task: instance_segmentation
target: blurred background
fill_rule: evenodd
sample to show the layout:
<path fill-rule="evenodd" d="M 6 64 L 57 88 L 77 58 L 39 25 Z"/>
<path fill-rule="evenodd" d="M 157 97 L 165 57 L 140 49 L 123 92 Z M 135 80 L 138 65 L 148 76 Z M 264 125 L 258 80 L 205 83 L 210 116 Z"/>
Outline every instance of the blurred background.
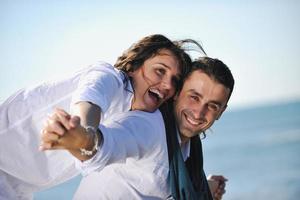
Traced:
<path fill-rule="evenodd" d="M 104 1 L 56 0 L 33 1 L 11 0 L 0 0 L 0 102 L 5 100 L 9 95 L 21 88 L 41 83 L 46 80 L 61 78 L 99 60 L 114 64 L 118 56 L 132 44 L 146 35 L 157 33 L 163 34 L 173 40 L 191 38 L 201 43 L 209 56 L 223 60 L 231 69 L 236 81 L 235 89 L 227 111 L 208 133 L 207 138 L 203 140 L 204 145 L 205 169 L 207 173 L 222 174 L 229 179 L 224 199 L 285 199 L 289 200 L 297 199 L 300 194 L 300 161 L 299 157 L 300 149 L 300 31 L 300 2 L 296 0 L 265 0 L 239 1 L 235 0 L 219 1 L 192 0 L 188 1 L 171 0 L 161 1 L 156 0 L 146 3 L 139 1 L 117 1 L 109 3 Z M 77 177 L 69 182 L 54 188 L 36 193 L 35 199 L 71 199 L 81 178 Z"/>

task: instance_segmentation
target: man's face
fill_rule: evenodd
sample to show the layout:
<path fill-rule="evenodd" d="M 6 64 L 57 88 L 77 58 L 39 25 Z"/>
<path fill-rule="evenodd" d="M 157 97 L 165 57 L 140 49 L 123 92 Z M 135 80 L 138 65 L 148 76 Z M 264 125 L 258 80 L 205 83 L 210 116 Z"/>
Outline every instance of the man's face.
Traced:
<path fill-rule="evenodd" d="M 175 98 L 175 112 L 176 116 L 177 124 L 181 133 L 181 138 L 183 142 L 196 135 L 206 130 L 211 127 L 215 120 L 219 118 L 224 110 L 226 109 L 228 97 L 230 92 L 230 90 L 223 85 L 218 83 L 200 70 L 195 70 L 184 83 L 183 87 L 181 91 Z"/>
<path fill-rule="evenodd" d="M 158 54 L 146 60 L 142 66 L 138 69 L 130 73 L 133 80 L 134 94 L 134 98 L 132 104 L 132 110 L 137 110 L 135 109 L 151 112 L 155 111 L 161 104 L 173 96 L 174 96 L 176 89 L 176 85 L 180 77 L 180 69 L 177 58 L 168 50 L 162 48 Z"/>

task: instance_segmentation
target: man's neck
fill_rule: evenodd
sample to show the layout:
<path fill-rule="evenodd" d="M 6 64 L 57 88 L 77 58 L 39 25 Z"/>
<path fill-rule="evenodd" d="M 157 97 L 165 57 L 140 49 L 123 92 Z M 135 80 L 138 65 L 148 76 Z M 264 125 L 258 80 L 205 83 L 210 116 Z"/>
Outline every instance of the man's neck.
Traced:
<path fill-rule="evenodd" d="M 189 142 L 190 140 L 190 138 L 186 137 L 179 133 L 179 134 L 181 141 L 180 145 L 183 145 Z"/>

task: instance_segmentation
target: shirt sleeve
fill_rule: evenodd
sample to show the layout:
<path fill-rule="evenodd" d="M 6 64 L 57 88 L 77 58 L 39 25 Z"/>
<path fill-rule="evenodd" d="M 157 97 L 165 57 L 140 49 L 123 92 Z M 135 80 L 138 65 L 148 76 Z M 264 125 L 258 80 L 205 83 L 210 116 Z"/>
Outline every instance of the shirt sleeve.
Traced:
<path fill-rule="evenodd" d="M 109 64 L 100 62 L 96 64 L 91 66 L 87 70 L 80 78 L 77 89 L 74 92 L 72 96 L 72 101 L 71 106 L 78 102 L 83 101 L 90 102 L 99 106 L 103 112 L 107 111 L 107 110 L 115 95 L 117 95 L 119 90 L 122 90 L 123 84 L 122 80 L 117 70 Z"/>
<path fill-rule="evenodd" d="M 152 113 L 148 113 L 140 111 L 130 111 L 123 115 L 123 117 L 115 120 L 111 123 L 107 125 L 101 125 L 100 128 L 103 135 L 103 144 L 94 157 L 84 162 L 77 162 L 77 166 L 83 175 L 87 175 L 93 171 L 99 171 L 104 168 L 104 167 L 113 163 L 122 163 L 126 162 L 126 159 L 147 159 L 151 155 L 155 154 L 155 152 L 160 152 L 164 151 L 163 143 L 165 135 L 163 120 L 159 111 Z"/>

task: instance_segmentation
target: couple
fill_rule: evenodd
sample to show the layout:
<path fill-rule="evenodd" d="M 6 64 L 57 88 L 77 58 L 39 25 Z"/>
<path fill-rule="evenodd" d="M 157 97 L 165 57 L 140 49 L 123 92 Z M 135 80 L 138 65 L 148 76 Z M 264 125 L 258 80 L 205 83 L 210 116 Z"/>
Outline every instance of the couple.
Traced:
<path fill-rule="evenodd" d="M 74 113 L 80 117 L 72 117 L 63 111 L 59 110 L 50 118 L 43 132 L 43 149 L 59 148 L 65 148 L 78 158 L 86 161 L 77 163 L 81 169 L 86 174 L 96 170 L 101 170 L 84 178 L 75 198 L 81 198 L 80 193 L 87 195 L 116 195 L 120 192 L 130 195 L 130 199 L 147 198 L 166 198 L 171 191 L 175 198 L 183 199 L 182 195 L 177 197 L 178 187 L 182 172 L 186 172 L 184 181 L 191 178 L 194 186 L 199 186 L 199 180 L 203 182 L 202 160 L 197 157 L 193 163 L 194 149 L 202 150 L 197 136 L 189 141 L 192 136 L 210 127 L 215 119 L 219 117 L 224 110 L 232 89 L 226 84 L 228 81 L 219 72 L 229 75 L 229 82 L 232 77 L 227 68 L 217 67 L 217 77 L 214 77 L 215 69 L 197 69 L 189 74 L 183 87 L 176 85 L 180 75 L 184 76 L 184 66 L 191 66 L 186 54 L 163 36 L 155 35 L 144 38 L 120 57 L 116 65 L 123 71 L 116 70 L 106 64 L 100 68 L 96 66 L 90 68 L 72 79 L 76 89 L 72 95 L 75 109 Z M 27 144 L 32 140 L 36 142 L 35 137 L 20 135 L 21 139 L 28 137 L 26 141 L 15 140 L 16 145 L 25 144 L 19 154 L 25 153 L 24 157 L 30 159 L 37 171 L 20 174 L 16 166 L 8 168 L 11 159 L 6 158 L 6 162 L 0 163 L 4 176 L 12 189 L 37 188 L 48 187 L 62 181 L 72 174 L 72 170 L 64 163 L 70 163 L 69 156 L 63 154 L 57 157 L 60 152 L 47 151 L 43 156 L 29 147 L 37 144 Z M 37 104 L 44 101 L 51 101 L 48 96 L 54 95 L 59 96 L 53 87 L 49 90 L 39 87 L 37 96 L 30 92 L 37 90 L 21 91 L 11 98 L 1 106 L 1 112 L 5 111 L 9 126 L 10 113 L 17 110 L 22 113 L 22 109 L 17 109 L 20 97 L 38 97 L 34 105 L 36 112 L 31 115 L 27 113 L 29 117 L 7 127 L 13 134 L 3 131 L 2 135 L 13 138 L 17 132 L 36 131 L 32 129 L 28 130 L 25 122 L 38 123 L 38 119 L 50 106 L 45 108 Z M 185 161 L 187 157 L 187 169 L 181 170 L 182 162 L 176 162 L 182 158 L 181 150 L 176 152 L 178 143 L 175 128 L 170 120 L 166 121 L 166 129 L 160 112 L 155 110 L 166 100 L 174 94 L 176 86 L 182 89 L 176 96 L 175 111 L 179 129 L 182 133 L 178 132 Z M 55 105 L 61 105 L 64 109 L 69 103 L 69 96 L 74 89 L 64 82 L 55 84 L 64 89 L 65 98 L 53 99 Z M 193 63 L 193 69 L 198 63 L 201 67 L 204 61 L 209 66 L 226 66 L 219 61 L 207 58 Z M 120 111 L 133 110 L 151 111 L 151 113 L 135 111 L 118 114 L 111 112 L 115 109 Z M 172 119 L 172 113 L 165 109 L 164 119 Z M 198 90 L 196 85 L 192 88 L 190 82 L 201 80 Z M 224 93 L 224 99 L 216 96 L 221 88 Z M 28 169 L 27 163 L 22 163 L 24 170 Z M 52 158 L 65 158 L 63 165 L 60 160 Z M 99 125 L 100 117 L 102 122 L 99 130 L 95 129 Z M 90 78 L 81 80 L 83 74 Z M 33 151 L 36 157 L 27 155 Z M 190 173 L 190 169 L 195 170 L 195 175 Z M 101 76 L 103 80 L 94 84 Z M 194 164 L 201 168 L 194 169 Z M 99 90 L 106 95 L 98 94 Z M 26 160 L 21 157 L 17 155 L 22 161 Z M 48 91 L 46 96 L 42 91 Z M 39 170 L 44 166 L 44 172 Z M 114 196 L 107 196 L 112 200 Z M 194 81 L 193 75 L 197 75 Z M 38 98 L 43 95 L 47 97 Z M 8 150 L 10 146 L 6 143 Z M 109 115 L 114 116 L 109 119 Z"/>

